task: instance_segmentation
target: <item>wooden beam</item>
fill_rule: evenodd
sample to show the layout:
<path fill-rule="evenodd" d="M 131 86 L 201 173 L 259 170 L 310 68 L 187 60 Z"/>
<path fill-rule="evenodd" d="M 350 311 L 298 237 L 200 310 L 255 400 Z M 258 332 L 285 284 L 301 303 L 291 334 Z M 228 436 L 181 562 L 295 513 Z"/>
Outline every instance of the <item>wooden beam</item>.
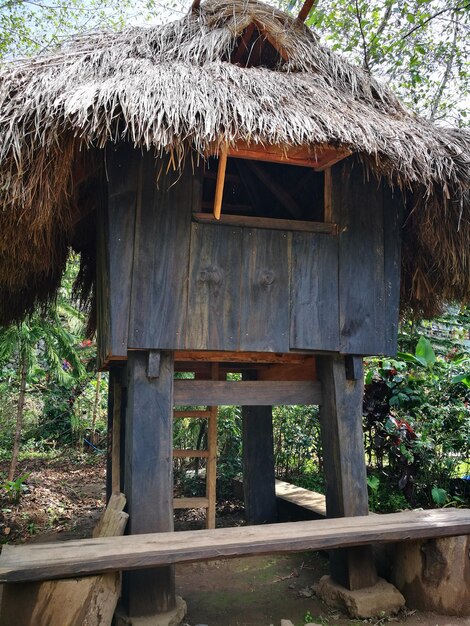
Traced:
<path fill-rule="evenodd" d="M 305 0 L 305 1 L 296 19 L 297 23 L 302 23 L 305 21 L 309 14 L 312 8 L 316 5 L 318 0 Z"/>
<path fill-rule="evenodd" d="M 209 505 L 209 499 L 205 497 L 184 497 L 180 498 L 174 498 L 173 503 L 173 508 L 176 509 L 204 508 L 207 509 Z"/>
<path fill-rule="evenodd" d="M 173 449 L 173 458 L 209 458 L 209 453 L 207 450 L 191 449 Z"/>
<path fill-rule="evenodd" d="M 173 418 L 208 418 L 211 414 L 211 410 L 173 410 Z"/>
<path fill-rule="evenodd" d="M 113 397 L 113 408 L 112 431 L 112 435 L 111 470 L 112 474 L 111 481 L 111 486 L 112 494 L 118 494 L 121 490 L 121 480 L 122 472 L 120 458 L 121 460 L 121 407 L 122 391 L 120 379 L 115 374 L 113 389 L 112 387 Z"/>
<path fill-rule="evenodd" d="M 273 353 L 246 351 L 190 351 L 181 350 L 174 352 L 175 362 L 192 362 L 196 363 L 204 362 L 208 363 L 213 362 L 221 362 L 241 363 L 245 364 L 252 363 L 263 363 L 274 364 L 278 363 L 301 364 L 307 362 L 312 358 L 310 354 L 294 353 Z"/>
<path fill-rule="evenodd" d="M 234 147 L 230 147 L 228 151 L 228 157 L 244 159 L 288 164 L 312 168 L 320 171 L 345 158 L 351 155 L 351 151 L 346 148 L 337 148 L 326 145 L 321 145 L 309 147 L 305 146 L 296 147 L 273 144 L 267 145 L 263 145 L 239 141 Z M 214 148 L 215 153 L 218 148 Z"/>
<path fill-rule="evenodd" d="M 222 204 L 225 180 L 225 176 L 227 161 L 228 150 L 227 147 L 222 147 L 220 151 L 218 165 L 218 170 L 216 184 L 213 215 L 216 220 L 220 219 Z"/>
<path fill-rule="evenodd" d="M 295 404 L 314 405 L 321 404 L 321 385 L 314 381 L 214 381 L 191 380 L 174 380 L 174 402 L 175 406 L 196 405 L 241 405 L 248 406 L 271 405 L 291 405 Z"/>
<path fill-rule="evenodd" d="M 209 214 L 203 213 L 193 213 L 193 219 L 198 222 L 203 223 L 217 223 L 225 225 L 288 231 L 298 231 L 332 235 L 336 235 L 338 231 L 337 225 L 332 223 L 270 218 L 248 216 L 246 215 L 241 216 L 225 214 L 218 219 Z"/>
<path fill-rule="evenodd" d="M 406 511 L 390 514 L 274 524 L 261 526 L 133 535 L 116 538 L 87 539 L 43 544 L 39 543 L 15 546 L 3 546 L 0 562 L 0 582 L 16 582 L 32 580 L 44 580 L 62 577 L 76 577 L 110 571 L 150 568 L 177 563 L 254 555 L 271 554 L 328 549 L 378 543 L 408 541 L 436 537 L 457 536 L 470 534 L 470 509 L 439 509 L 424 511 Z"/>
<path fill-rule="evenodd" d="M 172 353 L 161 352 L 159 378 L 147 377 L 148 351 L 130 352 L 128 360 L 128 389 L 126 419 L 124 486 L 128 504 L 129 519 L 128 530 L 131 535 L 139 535 L 143 533 L 173 531 L 173 436 L 173 417 L 172 396 L 174 371 Z M 164 567 L 147 571 L 125 572 L 123 576 L 123 603 L 129 617 L 155 614 L 171 610 L 175 605 L 174 568 Z"/>
<path fill-rule="evenodd" d="M 318 375 L 322 385 L 323 403 L 320 409 L 320 421 L 326 485 L 326 496 L 327 514 L 329 518 L 361 516 L 368 514 L 368 497 L 362 423 L 363 380 L 347 380 L 345 358 L 339 355 L 318 357 Z M 351 590 L 372 586 L 378 580 L 370 545 L 352 550 L 335 552 L 330 555 L 330 568 L 332 576 L 336 582 Z"/>
<path fill-rule="evenodd" d="M 275 479 L 274 448 L 273 437 L 272 406 L 244 406 L 242 408 L 242 442 L 243 464 L 243 490 L 245 510 L 245 519 L 249 525 L 272 523 L 277 522 L 277 507 L 274 483 Z M 244 372 L 243 380 L 256 380 L 257 372 Z"/>

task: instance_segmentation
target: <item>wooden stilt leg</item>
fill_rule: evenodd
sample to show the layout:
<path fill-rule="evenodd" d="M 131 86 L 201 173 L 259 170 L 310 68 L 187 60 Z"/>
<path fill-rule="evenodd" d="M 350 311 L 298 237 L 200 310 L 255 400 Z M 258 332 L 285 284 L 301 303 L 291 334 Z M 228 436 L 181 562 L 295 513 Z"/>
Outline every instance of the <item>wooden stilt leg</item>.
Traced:
<path fill-rule="evenodd" d="M 112 457 L 113 435 L 113 424 L 114 402 L 114 398 L 115 368 L 110 368 L 109 372 L 107 414 L 107 448 L 106 471 L 106 502 L 109 502 L 112 492 Z"/>
<path fill-rule="evenodd" d="M 347 378 L 345 358 L 339 355 L 318 357 L 318 375 L 322 384 L 323 402 L 320 413 L 326 487 L 327 516 L 331 518 L 368 515 L 368 500 L 362 423 L 363 382 L 362 373 L 362 360 L 356 360 L 356 374 L 352 376 L 348 372 L 350 379 Z M 373 585 L 378 581 L 370 547 L 366 546 L 352 549 L 332 551 L 330 555 L 331 574 L 335 581 L 347 588 L 353 590 Z"/>
<path fill-rule="evenodd" d="M 206 529 L 215 528 L 216 522 L 216 488 L 217 466 L 217 424 L 218 406 L 209 406 L 210 414 L 208 418 L 207 431 L 207 446 L 209 454 L 207 459 L 206 474 L 206 496 L 208 500 L 208 506 L 206 518 Z M 219 366 L 216 362 L 211 365 L 211 376 L 212 380 L 218 380 L 219 376 Z"/>
<path fill-rule="evenodd" d="M 172 412 L 173 398 L 173 354 L 161 352 L 159 366 L 156 370 L 154 355 L 149 369 L 149 352 L 130 352 L 128 358 L 128 386 L 126 424 L 125 494 L 127 498 L 129 515 L 128 532 L 134 534 L 169 531 L 173 530 Z M 170 566 L 123 573 L 123 601 L 129 617 L 147 616 L 171 610 L 175 605 L 174 568 Z"/>
<path fill-rule="evenodd" d="M 243 483 L 246 521 L 250 524 L 274 523 L 277 519 L 277 510 L 275 490 L 275 481 L 272 414 L 272 406 L 243 406 L 242 410 L 243 464 Z M 249 377 L 248 373 L 242 377 L 248 379 L 255 379 L 255 374 Z"/>

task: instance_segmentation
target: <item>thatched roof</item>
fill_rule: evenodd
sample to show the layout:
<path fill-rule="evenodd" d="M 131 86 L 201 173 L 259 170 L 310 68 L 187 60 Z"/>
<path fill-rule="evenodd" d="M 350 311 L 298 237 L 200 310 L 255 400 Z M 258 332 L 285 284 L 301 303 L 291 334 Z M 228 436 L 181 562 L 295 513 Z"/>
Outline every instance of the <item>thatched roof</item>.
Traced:
<path fill-rule="evenodd" d="M 469 187 L 470 135 L 461 131 L 438 128 L 406 110 L 389 89 L 320 44 L 314 33 L 285 14 L 258 2 L 242 0 L 209 0 L 196 12 L 163 27 L 127 29 L 120 33 L 98 34 L 75 39 L 54 52 L 4 65 L 0 72 L 0 324 L 20 318 L 38 303 L 47 302 L 56 291 L 69 246 L 77 239 L 75 224 L 88 209 L 77 184 L 91 154 L 96 165 L 106 143 L 127 140 L 144 149 L 171 152 L 180 159 L 192 149 L 206 155 L 222 143 L 245 142 L 315 147 L 320 144 L 344 147 L 358 154 L 366 167 L 406 191 L 409 216 L 406 224 L 403 263 L 402 308 L 410 308 L 417 314 L 435 312 L 445 300 L 470 301 L 470 218 Z M 251 23 L 268 43 L 260 66 L 237 62 L 236 50 Z"/>

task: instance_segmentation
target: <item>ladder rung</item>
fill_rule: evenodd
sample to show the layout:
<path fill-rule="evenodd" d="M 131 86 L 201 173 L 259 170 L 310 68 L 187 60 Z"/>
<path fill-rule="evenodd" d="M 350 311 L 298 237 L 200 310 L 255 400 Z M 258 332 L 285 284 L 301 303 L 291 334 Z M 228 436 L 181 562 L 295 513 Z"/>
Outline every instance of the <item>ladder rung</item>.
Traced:
<path fill-rule="evenodd" d="M 174 498 L 173 503 L 174 509 L 180 509 L 203 508 L 208 508 L 209 504 L 208 498 L 204 497 L 186 497 L 181 498 Z"/>
<path fill-rule="evenodd" d="M 173 410 L 173 418 L 206 418 L 211 416 L 211 410 Z"/>
<path fill-rule="evenodd" d="M 196 458 L 209 458 L 209 450 L 181 449 L 174 449 L 173 452 L 173 456 L 177 458 L 195 457 Z"/>

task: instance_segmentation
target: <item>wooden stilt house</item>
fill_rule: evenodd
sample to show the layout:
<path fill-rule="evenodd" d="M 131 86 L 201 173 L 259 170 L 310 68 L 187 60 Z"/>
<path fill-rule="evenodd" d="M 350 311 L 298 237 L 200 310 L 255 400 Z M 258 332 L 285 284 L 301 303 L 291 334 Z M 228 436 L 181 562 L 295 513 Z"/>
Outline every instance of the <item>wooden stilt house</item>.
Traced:
<path fill-rule="evenodd" d="M 271 406 L 281 404 L 320 404 L 329 517 L 358 516 L 368 512 L 361 420 L 363 355 L 395 354 L 401 290 L 401 308 L 420 316 L 434 313 L 448 300 L 468 301 L 470 294 L 469 136 L 462 131 L 440 129 L 408 112 L 385 86 L 325 48 L 302 22 L 254 0 L 209 0 L 175 24 L 81 37 L 53 52 L 3 66 L 0 75 L 0 323 L 11 323 L 54 298 L 70 247 L 82 254 L 79 284 L 90 311 L 90 327 L 97 329 L 100 368 L 110 371 L 110 430 L 109 487 L 127 494 L 130 534 L 173 530 L 173 507 L 201 506 L 207 509 L 208 527 L 214 527 L 215 507 L 217 405 L 243 405 L 245 500 L 252 522 L 275 521 Z M 123 594 L 129 617 L 168 611 L 175 601 L 173 566 L 126 573 Z M 172 457 L 193 454 L 207 458 L 207 497 L 193 501 L 173 501 Z M 367 547 L 332 553 L 333 578 L 351 590 L 373 584 L 376 573 Z M 173 452 L 172 423 L 179 416 L 208 419 L 209 450 Z M 193 372 L 191 379 L 175 379 L 175 372 Z M 230 372 L 241 372 L 242 381 L 227 381 Z"/>

